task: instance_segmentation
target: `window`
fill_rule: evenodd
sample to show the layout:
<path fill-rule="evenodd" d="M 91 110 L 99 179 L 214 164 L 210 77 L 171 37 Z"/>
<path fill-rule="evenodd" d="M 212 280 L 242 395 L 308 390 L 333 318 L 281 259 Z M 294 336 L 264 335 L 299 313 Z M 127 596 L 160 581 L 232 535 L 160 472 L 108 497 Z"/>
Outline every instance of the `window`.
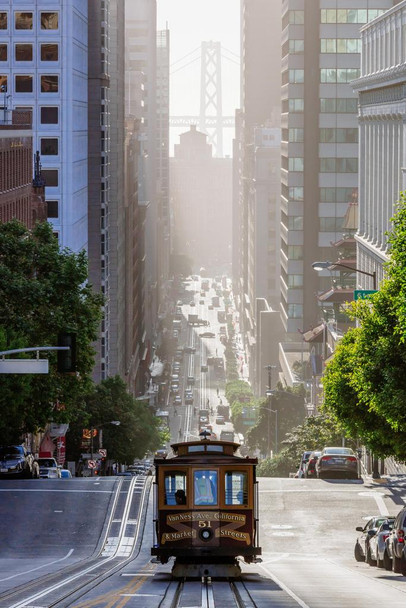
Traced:
<path fill-rule="evenodd" d="M 368 22 L 385 12 L 388 9 L 321 9 L 321 23 L 350 23 L 363 24 Z"/>
<path fill-rule="evenodd" d="M 44 30 L 50 29 L 51 30 L 57 30 L 58 28 L 58 13 L 56 12 L 41 12 L 41 29 Z"/>
<path fill-rule="evenodd" d="M 288 259 L 293 260 L 302 260 L 303 258 L 303 246 L 291 245 L 293 246 L 288 246 Z"/>
<path fill-rule="evenodd" d="M 58 118 L 59 108 L 57 107 L 42 106 L 41 109 L 41 124 L 58 124 Z"/>
<path fill-rule="evenodd" d="M 320 188 L 320 202 L 346 203 L 358 200 L 358 188 L 348 188 L 342 187 L 334 188 Z"/>
<path fill-rule="evenodd" d="M 358 158 L 320 158 L 320 172 L 323 173 L 329 172 L 334 173 L 358 173 Z"/>
<path fill-rule="evenodd" d="M 302 69 L 290 69 L 289 72 L 289 83 L 304 83 L 304 70 Z"/>
<path fill-rule="evenodd" d="M 217 504 L 217 478 L 218 474 L 216 470 L 196 470 L 193 472 L 194 500 L 194 505 L 203 505 L 208 506 Z"/>
<path fill-rule="evenodd" d="M 358 78 L 360 74 L 360 70 L 356 68 L 321 68 L 320 71 L 320 83 L 348 83 Z"/>
<path fill-rule="evenodd" d="M 302 10 L 293 10 L 289 11 L 289 24 L 294 24 L 299 25 L 304 24 L 304 11 Z"/>
<path fill-rule="evenodd" d="M 304 140 L 304 129 L 302 128 L 293 128 L 289 129 L 288 141 L 291 142 L 303 142 Z"/>
<path fill-rule="evenodd" d="M 7 12 L 0 12 L 0 30 L 7 29 L 8 25 L 8 17 Z"/>
<path fill-rule="evenodd" d="M 320 218 L 320 232 L 342 232 L 344 223 L 344 218 L 332 217 L 325 218 Z"/>
<path fill-rule="evenodd" d="M 41 155 L 58 155 L 58 139 L 56 138 L 42 138 L 41 141 Z"/>
<path fill-rule="evenodd" d="M 289 99 L 289 104 L 288 109 L 289 107 L 289 112 L 296 113 L 303 113 L 304 111 L 304 99 L 302 98 L 292 98 L 294 99 Z"/>
<path fill-rule="evenodd" d="M 7 61 L 8 57 L 8 48 L 7 44 L 0 44 L 0 61 Z"/>
<path fill-rule="evenodd" d="M 320 143 L 358 143 L 358 128 L 320 128 Z"/>
<path fill-rule="evenodd" d="M 299 304 L 288 304 L 287 311 L 289 319 L 290 318 L 302 318 L 303 316 L 303 305 Z"/>
<path fill-rule="evenodd" d="M 41 92 L 48 93 L 53 93 L 58 92 L 59 83 L 58 81 L 59 79 L 57 75 L 42 75 L 41 78 Z"/>
<path fill-rule="evenodd" d="M 295 275 L 289 274 L 288 277 L 288 287 L 291 288 L 302 288 L 303 286 L 303 275 Z"/>
<path fill-rule="evenodd" d="M 7 75 L 1 75 L 0 73 L 0 92 L 3 93 L 7 92 L 8 83 L 7 79 Z"/>
<path fill-rule="evenodd" d="M 15 78 L 15 92 L 19 93 L 23 93 L 32 92 L 33 90 L 33 77 L 30 75 L 17 75 Z"/>
<path fill-rule="evenodd" d="M 358 102 L 357 98 L 321 98 L 320 101 L 320 112 L 325 113 L 356 113 L 358 109 Z"/>
<path fill-rule="evenodd" d="M 289 40 L 289 53 L 292 54 L 303 54 L 304 52 L 304 40 L 298 39 L 293 39 Z"/>
<path fill-rule="evenodd" d="M 15 29 L 20 30 L 32 30 L 33 28 L 33 13 L 31 12 L 16 12 L 15 15 Z"/>
<path fill-rule="evenodd" d="M 41 44 L 41 61 L 58 61 L 59 55 L 59 51 L 58 44 Z"/>
<path fill-rule="evenodd" d="M 304 159 L 301 157 L 290 157 L 288 160 L 288 165 L 289 171 L 298 172 L 302 172 L 304 169 Z"/>
<path fill-rule="evenodd" d="M 187 500 L 187 488 L 186 481 L 187 479 L 185 471 L 171 471 L 165 473 L 164 479 L 165 495 L 164 501 L 166 505 L 171 505 L 175 506 L 181 504 L 186 504 Z"/>
<path fill-rule="evenodd" d="M 247 473 L 243 472 L 232 471 L 232 472 L 225 472 L 225 505 L 248 505 L 248 484 Z"/>
<path fill-rule="evenodd" d="M 46 201 L 47 207 L 47 217 L 50 218 L 58 218 L 59 216 L 59 202 L 55 200 L 48 200 L 50 201 Z"/>
<path fill-rule="evenodd" d="M 56 169 L 42 169 L 41 174 L 45 181 L 45 185 L 48 187 L 57 187 L 58 185 L 58 170 Z"/>
<path fill-rule="evenodd" d="M 288 219 L 288 229 L 294 231 L 303 230 L 303 217 L 301 216 L 289 216 Z"/>
<path fill-rule="evenodd" d="M 33 48 L 32 44 L 16 44 L 15 47 L 15 60 L 18 61 L 32 61 L 33 59 Z"/>
<path fill-rule="evenodd" d="M 289 187 L 289 200 L 296 201 L 303 201 L 304 195 L 304 188 L 302 187 Z"/>
<path fill-rule="evenodd" d="M 320 47 L 321 53 L 361 53 L 361 41 L 359 38 L 343 39 L 330 38 L 328 39 L 320 39 Z"/>

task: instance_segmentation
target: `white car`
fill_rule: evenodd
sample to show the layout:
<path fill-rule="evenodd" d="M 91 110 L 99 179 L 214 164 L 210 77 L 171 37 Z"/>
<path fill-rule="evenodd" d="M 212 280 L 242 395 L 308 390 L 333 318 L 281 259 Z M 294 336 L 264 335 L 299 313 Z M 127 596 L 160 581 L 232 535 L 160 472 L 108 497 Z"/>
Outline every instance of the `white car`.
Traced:
<path fill-rule="evenodd" d="M 40 478 L 54 479 L 61 478 L 61 467 L 57 463 L 55 459 L 50 457 L 44 458 L 38 458 L 37 460 L 39 467 L 39 474 Z"/>

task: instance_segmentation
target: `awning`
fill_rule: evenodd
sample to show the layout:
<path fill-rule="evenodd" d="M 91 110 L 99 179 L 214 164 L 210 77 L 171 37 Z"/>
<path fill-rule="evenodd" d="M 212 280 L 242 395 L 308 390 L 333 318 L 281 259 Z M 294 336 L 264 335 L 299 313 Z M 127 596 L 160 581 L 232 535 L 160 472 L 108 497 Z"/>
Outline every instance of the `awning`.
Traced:
<path fill-rule="evenodd" d="M 331 289 L 323 293 L 318 296 L 318 300 L 321 302 L 342 303 L 348 302 L 354 300 L 354 290 L 345 288 L 331 288 Z"/>
<path fill-rule="evenodd" d="M 303 333 L 303 340 L 306 342 L 322 342 L 323 340 L 323 334 L 325 326 L 324 324 L 321 324 L 316 327 Z"/>

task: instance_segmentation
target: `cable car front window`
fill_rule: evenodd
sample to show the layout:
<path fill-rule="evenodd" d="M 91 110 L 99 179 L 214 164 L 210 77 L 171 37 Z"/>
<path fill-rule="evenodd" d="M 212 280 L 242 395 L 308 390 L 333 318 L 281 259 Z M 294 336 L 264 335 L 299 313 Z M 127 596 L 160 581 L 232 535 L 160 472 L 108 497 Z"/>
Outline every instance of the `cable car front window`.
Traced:
<path fill-rule="evenodd" d="M 226 472 L 225 477 L 225 501 L 226 505 L 248 505 L 247 474 L 244 472 L 232 471 L 230 472 Z"/>
<path fill-rule="evenodd" d="M 216 505 L 217 503 L 218 472 L 215 470 L 198 470 L 194 472 L 194 505 L 203 505 L 207 506 Z"/>
<path fill-rule="evenodd" d="M 186 504 L 187 496 L 186 477 L 186 473 L 182 471 L 171 471 L 165 473 L 164 481 L 165 493 L 165 505 L 173 505 Z"/>

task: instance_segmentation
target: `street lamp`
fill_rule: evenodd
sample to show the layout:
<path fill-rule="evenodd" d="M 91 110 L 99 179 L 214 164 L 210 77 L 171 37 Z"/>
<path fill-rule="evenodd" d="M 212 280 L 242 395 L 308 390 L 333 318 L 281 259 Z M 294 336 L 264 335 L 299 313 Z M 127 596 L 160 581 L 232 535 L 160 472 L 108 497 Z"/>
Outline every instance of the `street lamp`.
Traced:
<path fill-rule="evenodd" d="M 93 462 L 94 454 L 94 445 L 93 440 L 95 431 L 102 429 L 102 427 L 107 425 L 110 424 L 116 426 L 120 426 L 121 422 L 122 421 L 114 420 L 102 424 L 97 426 L 92 426 L 90 430 L 91 446 L 91 459 Z M 92 469 L 91 467 L 91 477 L 93 477 L 94 471 L 93 467 Z M 100 444 L 100 438 L 99 441 L 99 448 L 101 447 Z"/>
<path fill-rule="evenodd" d="M 319 272 L 325 269 L 330 270 L 330 271 L 335 269 L 335 267 L 340 267 L 344 268 L 369 276 L 373 278 L 373 289 L 376 290 L 377 288 L 376 270 L 371 273 L 339 262 L 335 262 L 333 263 L 328 261 L 322 262 L 324 261 L 318 261 L 311 264 L 313 269 Z"/>
<path fill-rule="evenodd" d="M 269 446 L 270 430 L 270 413 L 274 413 L 275 415 L 275 447 L 274 445 L 275 450 L 274 450 L 276 455 L 278 447 L 278 410 L 274 410 L 270 407 L 266 407 L 265 409 L 268 413 L 269 411 L 268 418 L 268 457 L 270 452 Z"/>

